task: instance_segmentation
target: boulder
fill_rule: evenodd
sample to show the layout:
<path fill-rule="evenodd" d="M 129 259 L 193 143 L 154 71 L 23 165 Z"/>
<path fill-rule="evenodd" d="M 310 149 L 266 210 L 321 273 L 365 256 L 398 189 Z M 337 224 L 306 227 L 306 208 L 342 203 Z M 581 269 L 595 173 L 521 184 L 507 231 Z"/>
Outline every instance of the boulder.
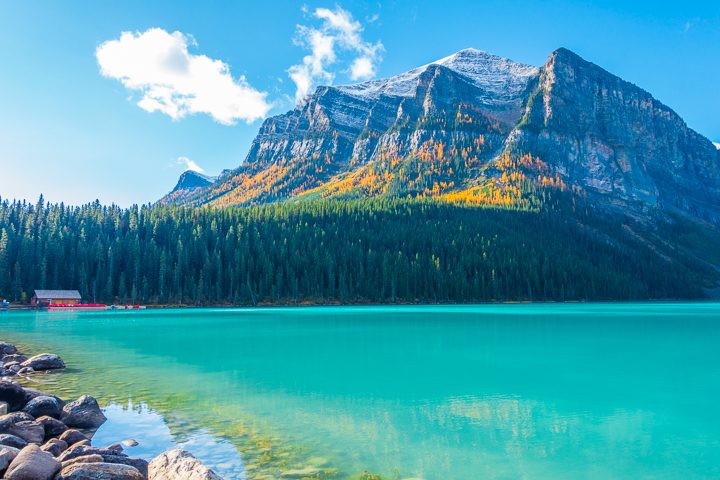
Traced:
<path fill-rule="evenodd" d="M 0 355 L 12 355 L 17 353 L 17 349 L 16 346 L 5 342 L 0 342 Z"/>
<path fill-rule="evenodd" d="M 63 423 L 55 418 L 47 416 L 42 416 L 38 418 L 37 417 L 36 422 L 43 426 L 45 433 L 45 438 L 57 437 L 63 434 L 67 430 L 67 426 Z M 81 439 L 85 439 L 84 435 L 76 431 L 82 438 Z"/>
<path fill-rule="evenodd" d="M 139 471 L 133 467 L 128 465 L 108 463 L 78 463 L 63 468 L 60 473 L 55 478 L 55 480 L 144 480 L 144 476 Z"/>
<path fill-rule="evenodd" d="M 78 400 L 66 404 L 61 415 L 60 420 L 69 427 L 82 428 L 96 428 L 103 424 L 107 419 L 101 410 L 96 400 L 92 396 L 83 395 Z"/>
<path fill-rule="evenodd" d="M 45 433 L 43 426 L 34 421 L 28 421 L 24 420 L 14 424 L 2 433 L 7 433 L 21 438 L 29 443 L 41 444 L 44 441 Z"/>
<path fill-rule="evenodd" d="M 105 447 L 108 450 L 113 451 L 117 453 L 122 453 L 124 450 L 123 445 L 119 443 L 115 443 Z"/>
<path fill-rule="evenodd" d="M 29 358 L 21 364 L 24 367 L 30 367 L 36 370 L 48 370 L 65 368 L 65 365 L 62 359 L 58 355 L 47 353 L 43 353 Z"/>
<path fill-rule="evenodd" d="M 86 455 L 77 457 L 61 462 L 61 468 L 64 469 L 65 467 L 79 463 L 96 463 L 103 462 L 103 457 L 99 455 L 95 454 Z"/>
<path fill-rule="evenodd" d="M 131 458 L 125 455 L 111 455 L 103 454 L 102 457 L 104 462 L 109 463 L 122 464 L 131 466 L 135 468 L 146 478 L 148 474 L 148 462 L 145 460 L 137 458 Z"/>
<path fill-rule="evenodd" d="M 127 456 L 124 454 L 115 452 L 115 451 L 102 448 L 98 448 L 88 445 L 84 445 L 77 443 L 73 445 L 58 458 L 62 462 L 78 457 L 87 455 L 114 456 Z"/>
<path fill-rule="evenodd" d="M 186 451 L 178 449 L 174 449 L 163 453 L 154 459 L 149 463 L 148 474 L 148 480 L 222 480 L 222 478 L 213 471 L 204 465 L 190 453 Z"/>
<path fill-rule="evenodd" d="M 67 443 L 61 440 L 53 438 L 44 443 L 41 447 L 42 450 L 51 453 L 55 457 L 57 457 L 67 449 L 68 447 Z"/>
<path fill-rule="evenodd" d="M 8 446 L 0 446 L 0 474 L 6 470 L 9 465 L 18 454 L 20 450 L 16 448 Z"/>
<path fill-rule="evenodd" d="M 15 372 L 17 375 L 27 375 L 35 372 L 35 370 L 31 367 L 26 367 L 18 368 L 18 366 L 14 366 L 9 368 L 13 372 L 15 367 L 19 369 Z"/>
<path fill-rule="evenodd" d="M 32 399 L 24 406 L 22 410 L 35 418 L 46 416 L 55 418 L 59 418 L 63 411 L 63 404 L 55 398 L 50 396 L 39 396 Z"/>
<path fill-rule="evenodd" d="M 6 366 L 8 364 L 12 362 L 22 363 L 28 359 L 28 357 L 24 355 L 20 354 L 8 354 L 3 356 L 2 355 L 2 360 L 0 360 L 1 363 Z"/>
<path fill-rule="evenodd" d="M 3 368 L 5 367 L 0 367 L 0 377 L 10 377 L 15 376 L 16 372 L 13 371 L 9 369 Z"/>
<path fill-rule="evenodd" d="M 33 388 L 25 387 L 26 401 L 30 401 L 34 398 L 41 396 L 48 396 L 54 398 L 58 401 L 64 406 L 65 402 L 59 397 L 55 395 Z"/>
<path fill-rule="evenodd" d="M 31 421 L 35 419 L 28 414 L 24 412 L 20 411 L 16 411 L 11 413 L 0 416 L 0 430 L 8 428 L 12 425 L 21 421 Z"/>
<path fill-rule="evenodd" d="M 28 443 L 23 439 L 14 435 L 8 434 L 0 434 L 0 445 L 13 447 L 19 449 L 24 448 Z"/>
<path fill-rule="evenodd" d="M 26 394 L 23 388 L 18 384 L 8 380 L 0 380 L 0 401 L 8 403 L 8 411 L 13 412 L 22 409 L 26 402 Z"/>
<path fill-rule="evenodd" d="M 36 445 L 28 445 L 20 451 L 10 464 L 5 474 L 5 480 L 51 480 L 60 469 L 60 464 L 50 453 L 43 451 Z"/>

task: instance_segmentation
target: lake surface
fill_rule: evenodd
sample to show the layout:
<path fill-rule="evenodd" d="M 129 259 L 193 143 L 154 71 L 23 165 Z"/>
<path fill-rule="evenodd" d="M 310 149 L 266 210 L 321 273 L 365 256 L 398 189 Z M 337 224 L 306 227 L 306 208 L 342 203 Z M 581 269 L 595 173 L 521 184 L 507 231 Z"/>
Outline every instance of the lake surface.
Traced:
<path fill-rule="evenodd" d="M 109 421 L 98 431 L 94 444 L 112 443 L 132 436 L 141 442 L 129 454 L 150 457 L 175 444 L 189 449 L 229 478 L 271 479 L 295 469 L 324 478 L 361 478 L 364 471 L 382 475 L 382 479 L 629 479 L 720 478 L 720 304 L 672 304 L 562 304 L 520 305 L 148 310 L 131 312 L 82 313 L 12 312 L 0 314 L 0 339 L 17 343 L 32 353 L 47 351 L 61 354 L 70 368 L 61 373 L 36 378 L 39 388 L 69 396 L 90 392 L 108 407 Z"/>

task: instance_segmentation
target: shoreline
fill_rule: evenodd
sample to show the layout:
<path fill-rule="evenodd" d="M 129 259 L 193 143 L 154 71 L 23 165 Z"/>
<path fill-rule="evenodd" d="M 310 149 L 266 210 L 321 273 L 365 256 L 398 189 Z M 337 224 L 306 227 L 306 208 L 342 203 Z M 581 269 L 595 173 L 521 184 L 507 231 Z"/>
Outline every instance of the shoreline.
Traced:
<path fill-rule="evenodd" d="M 150 461 L 129 456 L 124 450 L 139 444 L 131 438 L 118 438 L 113 444 L 103 447 L 92 446 L 92 438 L 107 419 L 95 398 L 88 395 L 81 395 L 77 400 L 67 401 L 55 395 L 24 385 L 35 376 L 60 375 L 67 366 L 57 354 L 45 353 L 29 356 L 19 351 L 15 345 L 0 340 L 0 475 L 7 480 L 76 480 L 101 478 L 105 480 L 184 480 L 190 475 L 199 480 L 223 480 L 220 476 L 204 465 L 189 452 L 178 449 L 171 449 L 157 455 Z"/>
<path fill-rule="evenodd" d="M 302 308 L 321 307 L 402 307 L 418 306 L 416 307 L 452 306 L 463 307 L 501 305 L 554 305 L 593 304 L 610 305 L 615 304 L 619 305 L 626 304 L 663 304 L 686 303 L 711 304 L 720 302 L 720 297 L 710 298 L 677 298 L 630 300 L 568 300 L 564 301 L 550 300 L 506 300 L 462 303 L 454 302 L 398 302 L 388 303 L 366 302 L 317 302 L 283 303 L 259 303 L 255 305 L 247 304 L 210 304 L 202 305 L 180 304 L 143 304 L 141 309 L 114 309 L 110 308 L 104 311 L 115 311 L 130 312 L 142 310 L 195 309 L 227 308 L 234 309 Z M 28 305 L 11 305 L 0 310 L 0 313 L 4 311 L 48 311 L 48 308 L 41 308 Z M 78 313 L 81 311 L 77 310 L 71 313 Z"/>

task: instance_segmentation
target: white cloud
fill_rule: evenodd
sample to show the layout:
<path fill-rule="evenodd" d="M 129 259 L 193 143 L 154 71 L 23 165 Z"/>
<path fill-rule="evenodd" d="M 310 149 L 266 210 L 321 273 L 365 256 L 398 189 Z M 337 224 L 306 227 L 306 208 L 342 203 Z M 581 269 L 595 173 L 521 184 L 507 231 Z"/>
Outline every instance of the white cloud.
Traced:
<path fill-rule="evenodd" d="M 195 113 L 208 114 L 221 124 L 231 125 L 242 119 L 248 123 L 266 116 L 271 106 L 266 100 L 267 93 L 259 91 L 250 86 L 244 76 L 233 78 L 227 63 L 204 56 L 189 53 L 188 47 L 197 45 L 192 37 L 177 31 L 171 33 L 159 28 L 153 28 L 143 32 L 123 32 L 119 39 L 104 42 L 96 50 L 96 57 L 103 76 L 119 80 L 126 88 L 140 92 L 142 97 L 137 103 L 139 107 L 149 112 L 159 111 L 176 120 Z"/>
<path fill-rule="evenodd" d="M 351 79 L 355 80 L 359 80 L 371 78 L 375 75 L 375 66 L 371 58 L 365 57 L 360 57 L 355 59 L 355 60 L 351 66 L 350 75 Z"/>
<path fill-rule="evenodd" d="M 196 163 L 196 162 L 189 158 L 184 156 L 181 156 L 177 158 L 176 164 L 183 166 L 184 170 L 190 170 L 199 173 L 203 173 L 206 171 Z"/>
<path fill-rule="evenodd" d="M 348 72 L 352 80 L 366 80 L 375 75 L 377 63 L 381 61 L 380 53 L 384 50 L 381 42 L 371 43 L 363 40 L 362 35 L 363 28 L 359 21 L 355 20 L 349 12 L 336 5 L 334 10 L 323 8 L 318 8 L 313 12 L 313 16 L 322 22 L 319 28 L 298 25 L 295 43 L 308 49 L 311 53 L 304 57 L 302 63 L 291 66 L 288 70 L 288 74 L 296 86 L 295 100 L 300 101 L 307 96 L 318 82 L 332 83 L 336 74 L 328 70 L 329 66 L 335 63 L 339 52 L 349 52 L 355 56 Z"/>

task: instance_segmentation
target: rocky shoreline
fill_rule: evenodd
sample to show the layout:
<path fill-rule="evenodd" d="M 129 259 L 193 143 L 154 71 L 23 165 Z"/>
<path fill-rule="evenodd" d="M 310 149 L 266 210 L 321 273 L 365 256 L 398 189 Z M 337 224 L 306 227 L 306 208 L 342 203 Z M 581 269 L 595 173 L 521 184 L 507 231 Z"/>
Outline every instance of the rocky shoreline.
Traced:
<path fill-rule="evenodd" d="M 130 457 L 123 450 L 138 443 L 131 439 L 118 439 L 118 443 L 102 447 L 92 446 L 92 438 L 95 432 L 107 419 L 95 398 L 84 395 L 74 401 L 67 402 L 57 396 L 20 385 L 16 379 L 32 375 L 43 375 L 65 368 L 65 363 L 58 355 L 43 353 L 29 357 L 19 352 L 15 345 L 0 341 L 0 474 L 4 480 L 222 480 L 220 476 L 204 465 L 189 452 L 177 449 L 164 452 L 151 461 Z"/>

